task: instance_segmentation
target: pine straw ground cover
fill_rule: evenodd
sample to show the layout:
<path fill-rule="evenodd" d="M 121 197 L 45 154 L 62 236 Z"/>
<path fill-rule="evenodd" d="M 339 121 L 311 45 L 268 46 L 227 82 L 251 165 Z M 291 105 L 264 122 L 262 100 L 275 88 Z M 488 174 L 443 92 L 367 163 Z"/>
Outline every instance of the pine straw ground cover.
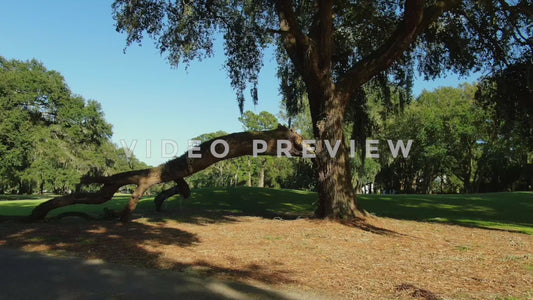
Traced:
<path fill-rule="evenodd" d="M 214 218 L 196 218 L 187 222 L 157 218 L 139 218 L 128 224 L 105 221 L 68 220 L 30 224 L 4 223 L 0 228 L 0 246 L 35 252 L 44 252 L 54 255 L 71 255 L 151 268 L 170 269 L 198 276 L 211 276 L 257 284 L 265 284 L 283 290 L 297 291 L 337 299 L 533 299 L 533 236 L 520 233 L 382 218 L 372 218 L 371 225 L 347 224 L 309 219 L 285 220 L 240 216 L 226 216 Z"/>

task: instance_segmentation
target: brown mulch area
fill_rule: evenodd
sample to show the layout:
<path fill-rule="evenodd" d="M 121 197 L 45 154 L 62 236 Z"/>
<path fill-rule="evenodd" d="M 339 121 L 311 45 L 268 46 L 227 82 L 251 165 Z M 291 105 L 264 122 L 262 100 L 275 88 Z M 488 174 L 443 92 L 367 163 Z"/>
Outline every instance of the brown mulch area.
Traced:
<path fill-rule="evenodd" d="M 128 224 L 105 221 L 60 221 L 33 224 L 3 223 L 0 227 L 0 246 L 59 255 L 72 255 L 118 263 L 136 265 L 150 268 L 171 269 L 195 275 L 237 280 L 252 283 L 267 284 L 276 288 L 344 299 L 504 299 L 511 296 L 523 299 L 533 299 L 533 236 L 518 233 L 372 217 L 368 224 L 342 224 L 335 222 L 306 219 L 290 220 L 274 220 L 255 217 L 236 217 L 228 216 L 218 221 L 190 222 L 135 220 Z"/>

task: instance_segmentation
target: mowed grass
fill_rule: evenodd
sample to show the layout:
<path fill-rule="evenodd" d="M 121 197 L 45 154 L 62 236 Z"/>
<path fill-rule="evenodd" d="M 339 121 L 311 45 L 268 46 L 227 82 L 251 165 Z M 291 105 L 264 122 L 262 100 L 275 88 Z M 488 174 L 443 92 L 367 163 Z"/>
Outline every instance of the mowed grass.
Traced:
<path fill-rule="evenodd" d="M 409 220 L 450 223 L 465 226 L 504 230 L 517 231 L 533 235 L 533 192 L 507 192 L 503 193 L 440 195 L 359 195 L 359 201 L 367 211 L 378 216 Z M 268 218 L 280 217 L 285 218 L 307 217 L 312 215 L 317 197 L 316 193 L 292 190 L 240 187 L 233 188 L 208 188 L 194 190 L 190 199 L 183 199 L 177 196 L 168 199 L 163 207 L 164 213 L 158 218 L 173 218 L 179 221 L 187 221 L 190 215 L 239 215 L 260 216 Z M 34 207 L 45 200 L 34 196 L 30 199 L 13 200 L 13 196 L 0 196 L 0 208 L 0 215 L 29 215 Z M 129 199 L 129 195 L 116 195 L 113 200 L 101 205 L 76 205 L 55 210 L 50 213 L 51 217 L 67 211 L 80 211 L 96 216 L 102 215 L 104 207 L 117 210 L 121 209 Z M 159 216 L 154 211 L 153 197 L 144 197 L 135 213 L 149 217 Z"/>
<path fill-rule="evenodd" d="M 533 235 L 533 192 L 503 192 L 499 193 L 469 194 L 431 195 L 410 195 L 406 194 L 396 195 L 365 195 L 360 197 L 363 207 L 368 211 L 380 216 L 401 219 L 449 223 L 467 226 L 515 231 L 521 232 Z"/>

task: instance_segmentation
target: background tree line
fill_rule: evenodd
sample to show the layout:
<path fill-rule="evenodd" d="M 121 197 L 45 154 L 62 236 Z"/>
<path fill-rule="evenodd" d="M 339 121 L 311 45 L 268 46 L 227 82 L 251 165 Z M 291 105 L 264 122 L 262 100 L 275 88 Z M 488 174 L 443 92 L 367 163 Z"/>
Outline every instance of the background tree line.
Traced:
<path fill-rule="evenodd" d="M 85 175 L 108 175 L 118 172 L 147 167 L 134 157 L 128 158 L 123 150 L 116 147 L 110 140 L 112 133 L 112 126 L 105 121 L 101 106 L 97 101 L 85 99 L 72 93 L 59 72 L 47 70 L 38 60 L 24 61 L 10 60 L 0 57 L 0 193 L 27 193 L 44 192 L 65 193 L 75 189 L 81 177 Z"/>

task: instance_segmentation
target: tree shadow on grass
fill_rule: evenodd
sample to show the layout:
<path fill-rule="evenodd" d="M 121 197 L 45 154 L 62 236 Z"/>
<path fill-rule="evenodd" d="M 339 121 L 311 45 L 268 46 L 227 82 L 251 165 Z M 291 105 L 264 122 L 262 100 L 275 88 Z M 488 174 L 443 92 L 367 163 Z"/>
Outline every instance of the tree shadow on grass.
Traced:
<path fill-rule="evenodd" d="M 211 224 L 216 224 L 237 223 L 241 221 L 237 217 L 248 216 L 246 213 L 238 213 L 230 211 L 220 210 L 208 210 L 185 208 L 181 209 L 172 208 L 157 212 L 146 212 L 141 215 L 137 215 L 137 217 L 146 218 L 149 222 L 160 223 L 166 223 L 172 221 L 183 223 L 193 224 L 203 226 Z"/>
<path fill-rule="evenodd" d="M 198 260 L 186 263 L 165 258 L 164 250 L 158 250 L 167 245 L 175 245 L 179 247 L 194 247 L 201 242 L 197 235 L 183 230 L 158 224 L 147 224 L 139 222 L 122 223 L 111 221 L 89 221 L 81 219 L 64 219 L 59 221 L 31 223 L 4 223 L 0 230 L 0 246 L 48 253 L 52 255 L 67 256 L 76 256 L 84 258 L 99 259 L 108 262 L 123 264 L 152 269 L 169 269 L 197 276 L 220 276 L 234 280 L 245 280 L 250 279 L 269 284 L 294 282 L 290 277 L 288 273 L 263 266 L 253 264 L 234 268 L 212 264 L 206 261 Z"/>
<path fill-rule="evenodd" d="M 202 225 L 224 223 L 234 223 L 242 221 L 238 217 L 257 217 L 268 219 L 288 221 L 303 218 L 320 221 L 320 219 L 315 219 L 313 213 L 316 193 L 302 191 L 249 187 L 230 187 L 228 188 L 214 188 L 194 190 L 191 199 L 184 199 L 180 196 L 171 197 L 164 203 L 161 212 L 154 212 L 152 201 L 145 201 L 138 207 L 143 209 L 143 216 L 151 222 L 167 222 L 171 220 L 189 224 Z M 376 234 L 394 236 L 403 236 L 403 234 L 371 224 L 362 220 L 348 221 L 340 220 L 341 224 Z"/>
<path fill-rule="evenodd" d="M 358 197 L 363 207 L 377 216 L 408 220 L 443 223 L 467 227 L 471 227 L 502 231 L 519 232 L 533 234 L 533 223 L 531 217 L 533 213 L 533 192 L 516 192 L 510 193 L 462 194 L 440 195 L 411 195 L 407 194 L 397 195 L 362 195 Z"/>
<path fill-rule="evenodd" d="M 140 202 L 139 209 L 143 210 L 143 216 L 153 221 L 175 220 L 181 222 L 196 224 L 225 223 L 237 222 L 238 217 L 248 216 L 269 219 L 293 220 L 302 217 L 312 217 L 314 197 L 308 197 L 314 193 L 300 191 L 250 187 L 227 187 L 223 188 L 194 189 L 190 199 L 184 199 L 178 196 L 171 197 L 164 202 L 161 212 L 155 214 L 153 201 Z"/>
<path fill-rule="evenodd" d="M 145 217 L 154 222 L 163 222 L 171 220 L 199 225 L 218 223 L 232 223 L 239 222 L 239 217 L 247 216 L 286 221 L 303 218 L 320 221 L 314 218 L 314 203 L 316 199 L 316 193 L 303 191 L 248 187 L 228 187 L 224 188 L 214 188 L 194 190 L 191 199 L 184 199 L 178 196 L 171 197 L 163 205 L 162 212 L 152 214 L 149 210 L 153 204 L 146 202 L 139 206 L 145 209 Z M 354 221 L 340 221 L 344 225 L 358 228 L 362 230 L 381 235 L 401 236 L 402 234 L 359 220 Z"/>
<path fill-rule="evenodd" d="M 294 220 L 302 218 L 302 214 L 279 213 L 269 212 L 270 211 L 258 212 L 238 211 L 218 209 L 214 210 L 202 209 L 198 209 L 187 207 L 186 208 L 178 209 L 174 208 L 166 209 L 160 212 L 146 212 L 141 215 L 137 215 L 137 217 L 147 218 L 147 221 L 163 223 L 170 221 L 199 225 L 230 223 L 237 223 L 242 221 L 239 217 L 257 217 L 265 219 L 280 220 Z"/>

